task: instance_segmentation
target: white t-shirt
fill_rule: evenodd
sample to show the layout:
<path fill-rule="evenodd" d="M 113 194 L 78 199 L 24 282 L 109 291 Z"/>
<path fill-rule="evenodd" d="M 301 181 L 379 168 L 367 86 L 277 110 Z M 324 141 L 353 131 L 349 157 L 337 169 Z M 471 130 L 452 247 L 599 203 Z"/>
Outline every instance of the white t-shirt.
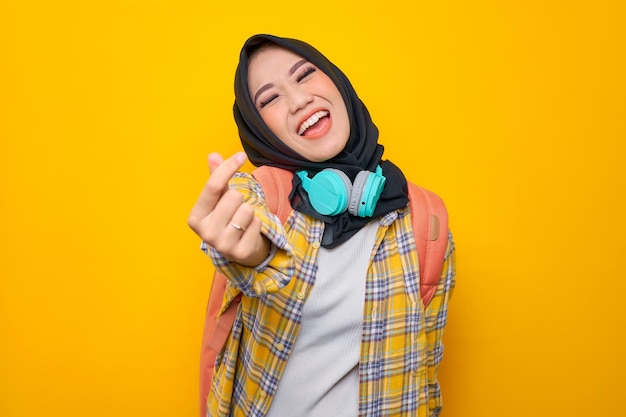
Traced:
<path fill-rule="evenodd" d="M 365 292 L 366 276 L 378 226 L 378 221 L 372 221 L 346 242 L 332 249 L 320 248 L 317 260 L 318 269 L 314 286 L 303 308 L 302 325 L 293 350 L 290 355 L 267 416 L 272 417 L 358 417 L 359 377 L 358 373 Z"/>

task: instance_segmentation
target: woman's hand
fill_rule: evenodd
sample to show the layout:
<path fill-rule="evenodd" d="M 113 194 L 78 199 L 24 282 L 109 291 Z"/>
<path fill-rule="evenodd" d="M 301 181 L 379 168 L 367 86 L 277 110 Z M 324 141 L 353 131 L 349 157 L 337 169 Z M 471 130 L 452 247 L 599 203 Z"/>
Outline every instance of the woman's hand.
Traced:
<path fill-rule="evenodd" d="M 261 234 L 261 220 L 254 215 L 254 208 L 243 201 L 243 196 L 235 190 L 229 190 L 228 185 L 229 180 L 243 164 L 246 159 L 246 154 L 240 151 L 226 160 L 218 153 L 209 154 L 209 164 L 211 175 L 192 210 L 188 219 L 188 223 L 192 230 L 205 242 L 214 248 L 230 261 L 246 266 L 253 267 L 258 265 L 264 261 L 268 255 L 270 247 L 270 241 Z"/>

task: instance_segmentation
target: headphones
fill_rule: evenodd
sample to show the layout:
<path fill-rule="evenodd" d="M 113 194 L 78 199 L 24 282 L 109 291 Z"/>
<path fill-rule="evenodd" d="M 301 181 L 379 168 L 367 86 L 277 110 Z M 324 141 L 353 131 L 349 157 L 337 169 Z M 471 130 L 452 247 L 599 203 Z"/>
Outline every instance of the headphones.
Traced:
<path fill-rule="evenodd" d="M 353 185 L 346 174 L 338 169 L 330 168 L 325 169 L 316 174 L 313 178 L 309 178 L 306 171 L 300 171 L 296 172 L 302 181 L 302 186 L 308 194 L 311 205 L 319 214 L 332 216 L 342 213 L 347 209 L 349 213 L 359 217 L 371 217 L 385 185 L 386 179 L 382 174 L 382 170 L 379 165 L 374 173 L 369 171 L 359 171 Z"/>

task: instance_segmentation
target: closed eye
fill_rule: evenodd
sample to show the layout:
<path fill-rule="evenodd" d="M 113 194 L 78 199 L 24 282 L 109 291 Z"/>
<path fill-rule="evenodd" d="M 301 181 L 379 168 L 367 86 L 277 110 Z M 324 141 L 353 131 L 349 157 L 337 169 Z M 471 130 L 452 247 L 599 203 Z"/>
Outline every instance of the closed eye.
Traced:
<path fill-rule="evenodd" d="M 311 66 L 310 67 L 306 67 L 300 74 L 297 78 L 297 81 L 300 82 L 308 76 L 318 70 L 315 67 Z"/>
<path fill-rule="evenodd" d="M 279 96 L 276 94 L 274 94 L 263 100 L 259 103 L 260 108 L 263 108 L 269 104 Z"/>

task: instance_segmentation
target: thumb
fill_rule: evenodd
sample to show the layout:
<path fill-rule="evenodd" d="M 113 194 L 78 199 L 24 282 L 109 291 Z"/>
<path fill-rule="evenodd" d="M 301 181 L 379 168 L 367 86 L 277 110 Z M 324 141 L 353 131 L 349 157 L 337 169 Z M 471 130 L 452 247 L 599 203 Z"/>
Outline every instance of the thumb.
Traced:
<path fill-rule="evenodd" d="M 224 160 L 224 159 L 221 154 L 217 153 L 218 152 L 214 152 L 210 154 L 209 154 L 208 158 L 209 168 L 211 173 L 215 171 L 215 170 Z"/>

